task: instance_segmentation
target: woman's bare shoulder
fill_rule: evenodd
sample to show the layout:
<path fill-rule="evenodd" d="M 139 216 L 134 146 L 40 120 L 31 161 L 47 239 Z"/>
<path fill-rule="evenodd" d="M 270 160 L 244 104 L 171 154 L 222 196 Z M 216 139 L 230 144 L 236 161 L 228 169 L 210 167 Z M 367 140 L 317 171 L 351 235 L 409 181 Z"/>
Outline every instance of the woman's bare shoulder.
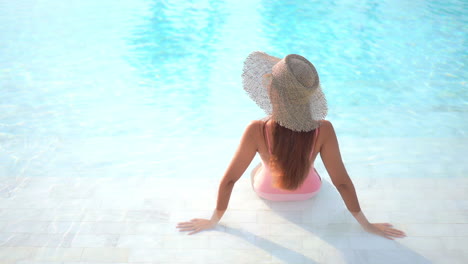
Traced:
<path fill-rule="evenodd" d="M 327 120 L 321 120 L 320 123 L 320 129 L 321 133 L 323 130 L 324 132 L 327 131 L 334 130 L 331 121 Z"/>
<path fill-rule="evenodd" d="M 253 120 L 249 123 L 249 127 L 252 126 L 256 127 L 258 128 L 263 126 L 265 122 L 264 120 Z"/>
<path fill-rule="evenodd" d="M 264 121 L 262 120 L 252 120 L 248 125 L 246 129 L 246 131 L 249 131 L 251 133 L 261 133 L 262 130 L 264 125 Z"/>
<path fill-rule="evenodd" d="M 245 129 L 244 134 L 246 136 L 251 137 L 256 140 L 262 135 L 263 125 L 264 125 L 264 121 L 260 120 L 254 120 L 250 122 Z"/>
<path fill-rule="evenodd" d="M 334 128 L 332 124 L 329 120 L 321 120 L 320 127 L 320 133 L 323 137 L 324 135 L 324 139 L 328 138 L 330 136 L 335 136 L 335 132 Z"/>

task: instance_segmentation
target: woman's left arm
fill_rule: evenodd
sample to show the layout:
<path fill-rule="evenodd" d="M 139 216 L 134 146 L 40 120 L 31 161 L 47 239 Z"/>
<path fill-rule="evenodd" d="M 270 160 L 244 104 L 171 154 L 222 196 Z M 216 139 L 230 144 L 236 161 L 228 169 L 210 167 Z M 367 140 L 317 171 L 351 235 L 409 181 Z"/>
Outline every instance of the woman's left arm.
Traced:
<path fill-rule="evenodd" d="M 181 231 L 190 231 L 189 235 L 194 234 L 203 230 L 213 228 L 220 220 L 226 211 L 230 198 L 235 182 L 241 177 L 252 161 L 257 151 L 257 139 L 260 129 L 260 121 L 252 121 L 247 127 L 244 132 L 240 143 L 225 173 L 223 178 L 220 183 L 218 191 L 217 206 L 212 215 L 211 219 L 192 219 L 191 221 L 178 223 L 177 228 Z"/>

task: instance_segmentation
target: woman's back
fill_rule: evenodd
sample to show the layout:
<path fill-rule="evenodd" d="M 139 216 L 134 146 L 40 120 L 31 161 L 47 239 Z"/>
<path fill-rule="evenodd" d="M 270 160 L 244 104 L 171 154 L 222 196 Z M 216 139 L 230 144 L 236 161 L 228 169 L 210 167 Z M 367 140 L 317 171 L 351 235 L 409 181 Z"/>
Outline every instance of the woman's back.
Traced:
<path fill-rule="evenodd" d="M 260 197 L 270 200 L 279 201 L 304 200 L 312 197 L 317 194 L 321 186 L 321 178 L 318 174 L 313 165 L 314 160 L 317 155 L 316 145 L 319 135 L 319 128 L 315 129 L 309 136 L 312 137 L 312 145 L 308 151 L 307 160 L 310 164 L 310 169 L 306 173 L 305 177 L 298 187 L 293 190 L 288 190 L 276 187 L 274 183 L 275 182 L 270 165 L 271 163 L 273 143 L 274 145 L 276 143 L 271 140 L 274 138 L 273 133 L 273 121 L 269 120 L 265 122 L 260 120 L 259 138 L 263 138 L 263 140 L 257 140 L 259 146 L 257 148 L 262 160 L 262 164 L 252 173 L 252 184 L 253 188 Z M 294 149 L 290 149 L 291 155 L 294 156 Z"/>

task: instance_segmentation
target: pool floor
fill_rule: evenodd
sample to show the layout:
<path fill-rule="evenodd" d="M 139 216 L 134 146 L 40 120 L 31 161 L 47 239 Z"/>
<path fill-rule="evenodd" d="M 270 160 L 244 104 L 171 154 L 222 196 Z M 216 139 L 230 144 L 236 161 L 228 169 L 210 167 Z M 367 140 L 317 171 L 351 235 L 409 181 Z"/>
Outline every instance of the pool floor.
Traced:
<path fill-rule="evenodd" d="M 363 264 L 386 263 L 468 263 L 468 200 L 466 195 L 468 188 L 468 178 L 462 177 L 446 178 L 383 178 L 355 177 L 354 181 L 363 211 L 370 221 L 389 222 L 407 233 L 407 237 L 392 241 L 365 232 L 350 215 L 339 195 L 330 182 L 328 176 L 324 177 L 323 188 L 317 197 L 307 201 L 297 202 L 271 202 L 259 199 L 251 189 L 248 177 L 244 176 L 235 186 L 228 210 L 217 229 L 190 236 L 179 233 L 175 227 L 177 222 L 200 217 L 209 217 L 215 204 L 218 180 L 208 178 L 192 179 L 177 179 L 146 177 L 30 177 L 0 177 L 0 262 L 4 264 L 15 263 L 244 263 L 355 263 Z M 326 175 L 321 167 L 318 172 Z"/>

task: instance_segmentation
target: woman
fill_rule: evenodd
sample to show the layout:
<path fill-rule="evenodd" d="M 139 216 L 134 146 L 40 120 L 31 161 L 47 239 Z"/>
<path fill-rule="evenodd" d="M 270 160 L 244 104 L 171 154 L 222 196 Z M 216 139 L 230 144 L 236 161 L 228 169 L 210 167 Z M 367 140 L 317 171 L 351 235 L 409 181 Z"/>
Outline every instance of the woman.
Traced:
<path fill-rule="evenodd" d="M 227 208 L 231 193 L 235 183 L 243 174 L 258 152 L 263 162 L 252 171 L 252 188 L 262 198 L 275 201 L 287 201 L 309 199 L 318 193 L 321 186 L 321 179 L 312 164 L 319 153 L 334 185 L 345 202 L 347 208 L 366 231 L 391 239 L 405 236 L 404 232 L 393 228 L 387 223 L 370 223 L 361 211 L 354 187 L 341 159 L 338 143 L 332 124 L 324 119 L 327 112 L 327 104 L 319 83 L 319 78 L 315 67 L 306 59 L 299 55 L 291 54 L 282 59 L 274 57 L 262 52 L 253 52 L 245 59 L 243 73 L 243 86 L 251 98 L 270 116 L 265 120 L 258 120 L 250 123 L 243 134 L 240 144 L 219 186 L 217 205 L 211 219 L 194 219 L 189 222 L 182 222 L 177 225 L 180 231 L 188 231 L 193 234 L 203 230 L 213 228 L 220 220 Z"/>

